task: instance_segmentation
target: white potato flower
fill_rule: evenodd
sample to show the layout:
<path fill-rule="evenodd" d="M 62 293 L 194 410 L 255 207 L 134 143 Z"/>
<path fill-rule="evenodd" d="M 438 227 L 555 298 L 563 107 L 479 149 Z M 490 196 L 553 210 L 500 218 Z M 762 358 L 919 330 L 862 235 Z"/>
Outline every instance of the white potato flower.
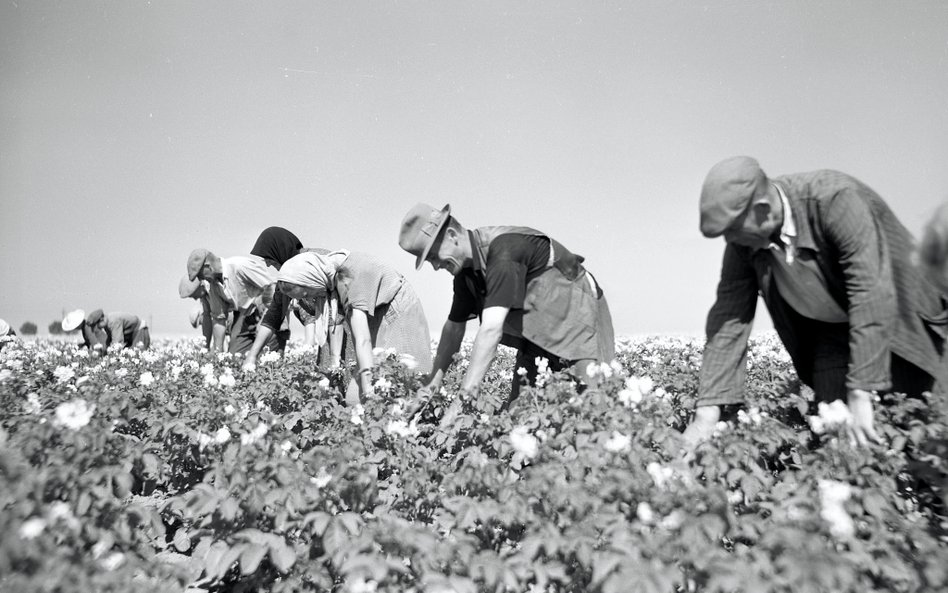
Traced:
<path fill-rule="evenodd" d="M 231 437 L 231 433 L 227 427 L 222 427 L 215 433 L 214 438 L 214 442 L 218 444 L 223 444 L 229 441 Z"/>
<path fill-rule="evenodd" d="M 104 558 L 99 562 L 106 571 L 113 571 L 120 567 L 125 562 L 125 556 L 120 552 L 114 552 Z"/>
<path fill-rule="evenodd" d="M 218 380 L 218 384 L 222 387 L 232 387 L 237 383 L 230 369 L 228 369 L 222 374 L 221 374 Z"/>
<path fill-rule="evenodd" d="M 154 383 L 155 379 L 151 372 L 146 371 L 141 374 L 139 380 L 139 384 L 144 387 L 148 387 Z"/>
<path fill-rule="evenodd" d="M 604 445 L 606 450 L 612 452 L 622 452 L 631 448 L 631 437 L 614 430 L 611 437 Z"/>
<path fill-rule="evenodd" d="M 515 451 L 524 457 L 529 459 L 535 457 L 538 452 L 538 441 L 536 437 L 528 432 L 527 426 L 518 426 L 511 431 L 510 436 L 511 443 Z"/>
<path fill-rule="evenodd" d="M 95 409 L 95 405 L 90 405 L 81 399 L 71 401 L 59 404 L 55 410 L 55 417 L 53 421 L 54 426 L 68 428 L 72 430 L 77 430 L 89 424 Z"/>
<path fill-rule="evenodd" d="M 75 375 L 75 371 L 71 368 L 67 366 L 58 366 L 53 372 L 54 376 L 60 384 L 69 382 Z"/>
<path fill-rule="evenodd" d="M 648 502 L 642 501 L 636 506 L 636 516 L 642 523 L 651 524 L 655 521 L 655 513 Z"/>
<path fill-rule="evenodd" d="M 23 522 L 19 530 L 19 535 L 21 539 L 28 540 L 38 537 L 44 530 L 46 526 L 46 521 L 37 517 L 33 517 Z"/>
<path fill-rule="evenodd" d="M 250 445 L 263 438 L 268 433 L 268 426 L 261 422 L 248 433 L 241 435 L 241 445 Z"/>

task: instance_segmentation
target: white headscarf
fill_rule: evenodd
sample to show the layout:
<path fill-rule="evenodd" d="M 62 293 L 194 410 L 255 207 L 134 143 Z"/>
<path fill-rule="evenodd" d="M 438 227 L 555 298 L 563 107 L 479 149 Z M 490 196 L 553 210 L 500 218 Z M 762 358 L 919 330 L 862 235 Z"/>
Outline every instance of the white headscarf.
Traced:
<path fill-rule="evenodd" d="M 0 318 L 0 336 L 4 336 L 8 334 L 9 333 L 11 328 L 9 324 L 4 320 Z"/>
<path fill-rule="evenodd" d="M 310 251 L 301 253 L 287 260 L 282 266 L 279 273 L 278 281 L 313 289 L 329 294 L 335 289 L 335 277 L 339 266 L 345 261 L 349 254 L 349 250 L 337 250 L 324 255 Z"/>

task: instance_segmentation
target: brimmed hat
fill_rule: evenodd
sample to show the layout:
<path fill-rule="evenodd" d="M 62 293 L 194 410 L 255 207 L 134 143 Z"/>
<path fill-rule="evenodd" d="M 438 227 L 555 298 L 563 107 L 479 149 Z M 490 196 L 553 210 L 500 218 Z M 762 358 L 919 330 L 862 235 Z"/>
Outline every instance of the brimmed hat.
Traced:
<path fill-rule="evenodd" d="M 104 313 L 102 309 L 96 309 L 91 312 L 87 315 L 85 320 L 86 324 L 91 326 L 96 324 L 100 320 L 104 317 Z"/>
<path fill-rule="evenodd" d="M 201 286 L 201 280 L 197 279 L 189 279 L 187 275 L 184 275 L 179 282 L 179 295 L 181 299 L 192 298 L 194 294 Z"/>
<path fill-rule="evenodd" d="M 69 312 L 64 318 L 60 324 L 64 332 L 70 332 L 78 328 L 85 320 L 86 315 L 84 310 L 80 309 L 76 309 L 76 310 Z"/>
<path fill-rule="evenodd" d="M 416 263 L 416 269 L 420 269 L 425 261 L 434 241 L 450 217 L 450 205 L 446 204 L 442 209 L 438 210 L 427 204 L 419 203 L 410 210 L 401 223 L 399 238 L 399 244 L 402 249 L 417 256 Z"/>
<path fill-rule="evenodd" d="M 205 263 L 210 263 L 213 273 L 222 273 L 222 268 L 220 259 L 207 249 L 201 248 L 193 250 L 189 255 L 187 263 L 187 272 L 189 280 L 194 280 L 198 275 Z"/>
<path fill-rule="evenodd" d="M 766 186 L 767 178 L 755 159 L 745 156 L 737 156 L 723 160 L 712 167 L 703 183 L 700 200 L 700 230 L 705 237 L 712 238 L 722 235 L 746 210 L 757 189 Z"/>

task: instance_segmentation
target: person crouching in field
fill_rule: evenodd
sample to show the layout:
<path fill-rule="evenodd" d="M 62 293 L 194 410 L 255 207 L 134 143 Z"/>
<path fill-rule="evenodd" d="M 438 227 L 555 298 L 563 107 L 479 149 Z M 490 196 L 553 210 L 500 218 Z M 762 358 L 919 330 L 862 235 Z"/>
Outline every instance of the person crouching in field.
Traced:
<path fill-rule="evenodd" d="M 474 343 L 469 366 L 462 383 L 462 390 L 476 393 L 501 343 L 517 349 L 515 368 L 527 370 L 526 380 L 533 385 L 538 372 L 536 358 L 543 357 L 553 371 L 570 368 L 573 375 L 592 387 L 598 381 L 586 372 L 590 363 L 612 362 L 615 352 L 614 333 L 609 309 L 601 287 L 581 263 L 585 260 L 541 232 L 527 227 L 495 226 L 466 230 L 450 213 L 450 205 L 438 210 L 426 204 L 418 204 L 409 211 L 401 225 L 399 244 L 407 252 L 416 256 L 416 269 L 428 260 L 435 270 L 443 269 L 454 276 L 454 298 L 448 319 L 444 324 L 435 359 L 433 372 L 424 391 L 437 390 L 463 340 L 467 322 L 477 316 L 481 323 Z M 514 372 L 508 403 L 518 396 L 521 378 Z"/>
<path fill-rule="evenodd" d="M 927 277 L 941 290 L 944 295 L 948 295 L 948 202 L 939 207 L 924 229 L 918 252 L 918 261 Z"/>
<path fill-rule="evenodd" d="M 342 347 L 342 334 L 341 325 L 337 327 L 327 322 L 328 308 L 323 316 L 324 303 L 329 305 L 329 301 L 319 302 L 294 299 L 277 290 L 273 295 L 273 299 L 257 328 L 256 337 L 242 364 L 243 370 L 253 370 L 259 355 L 272 336 L 277 335 L 282 352 L 290 336 L 289 321 L 289 312 L 293 312 L 304 327 L 304 346 L 318 345 L 321 349 L 327 342 L 327 334 L 333 332 L 328 341 L 332 351 L 331 360 L 337 367 L 340 359 L 339 353 Z M 262 257 L 274 273 L 278 273 L 284 263 L 304 250 L 301 242 L 296 235 L 282 227 L 269 227 L 260 234 L 250 254 Z"/>
<path fill-rule="evenodd" d="M 212 334 L 213 340 L 212 351 L 224 352 L 224 339 L 227 332 L 227 321 L 230 313 L 236 313 L 236 318 L 231 326 L 228 352 L 235 354 L 245 354 L 251 347 L 255 338 L 257 324 L 271 302 L 275 288 L 276 272 L 260 257 L 255 255 L 220 258 L 205 249 L 194 249 L 189 256 L 187 264 L 188 279 L 192 281 L 196 279 L 207 281 L 208 298 L 213 326 Z M 280 345 L 277 336 L 271 336 L 268 346 L 274 350 L 280 350 Z"/>
<path fill-rule="evenodd" d="M 278 277 L 279 290 L 290 297 L 297 299 L 322 299 L 335 296 L 351 332 L 358 372 L 348 386 L 347 401 L 352 405 L 373 393 L 372 370 L 374 363 L 373 348 L 392 348 L 412 362 L 418 372 L 428 373 L 431 368 L 430 335 L 420 300 L 402 275 L 373 256 L 365 253 L 338 250 L 324 254 L 311 251 L 304 252 L 288 260 L 282 267 Z"/>
<path fill-rule="evenodd" d="M 716 164 L 707 175 L 700 197 L 700 230 L 708 238 L 724 236 L 726 243 L 716 301 L 708 315 L 695 418 L 683 434 L 689 449 L 712 433 L 723 405 L 743 403 L 747 344 L 760 294 L 801 381 L 813 388 L 819 401 L 845 400 L 852 415 L 849 438 L 860 445 L 882 441 L 874 427 L 873 403 L 878 392 L 890 390 L 915 395 L 947 385 L 943 355 L 946 315 L 943 297 L 910 261 L 914 241 L 884 201 L 873 190 L 847 174 L 826 170 L 767 178 L 755 159 L 735 156 Z"/>
<path fill-rule="evenodd" d="M 205 347 L 210 349 L 213 336 L 213 325 L 209 296 L 208 283 L 196 278 L 192 280 L 186 275 L 179 281 L 179 296 L 183 299 L 193 299 L 199 301 L 196 310 L 188 317 L 192 327 L 197 328 L 200 324 L 205 340 Z"/>
<path fill-rule="evenodd" d="M 80 308 L 66 315 L 61 324 L 64 331 L 69 332 L 80 329 L 84 346 L 94 353 L 102 353 L 114 345 L 118 345 L 125 348 L 146 349 L 150 347 L 150 332 L 146 322 L 137 316 L 131 314 L 115 312 L 111 313 L 105 313 L 100 309 L 95 309 L 86 316 Z"/>
<path fill-rule="evenodd" d="M 0 351 L 7 343 L 15 340 L 17 335 L 11 326 L 4 320 L 0 319 Z"/>

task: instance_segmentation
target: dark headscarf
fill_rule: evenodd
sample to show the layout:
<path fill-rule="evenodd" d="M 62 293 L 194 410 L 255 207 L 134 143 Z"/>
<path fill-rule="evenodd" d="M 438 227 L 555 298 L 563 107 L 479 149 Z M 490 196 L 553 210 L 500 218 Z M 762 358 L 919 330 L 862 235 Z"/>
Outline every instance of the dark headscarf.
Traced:
<path fill-rule="evenodd" d="M 250 254 L 264 258 L 268 266 L 280 269 L 283 263 L 298 253 L 302 247 L 300 240 L 291 232 L 281 227 L 274 226 L 266 229 L 260 234 Z"/>

